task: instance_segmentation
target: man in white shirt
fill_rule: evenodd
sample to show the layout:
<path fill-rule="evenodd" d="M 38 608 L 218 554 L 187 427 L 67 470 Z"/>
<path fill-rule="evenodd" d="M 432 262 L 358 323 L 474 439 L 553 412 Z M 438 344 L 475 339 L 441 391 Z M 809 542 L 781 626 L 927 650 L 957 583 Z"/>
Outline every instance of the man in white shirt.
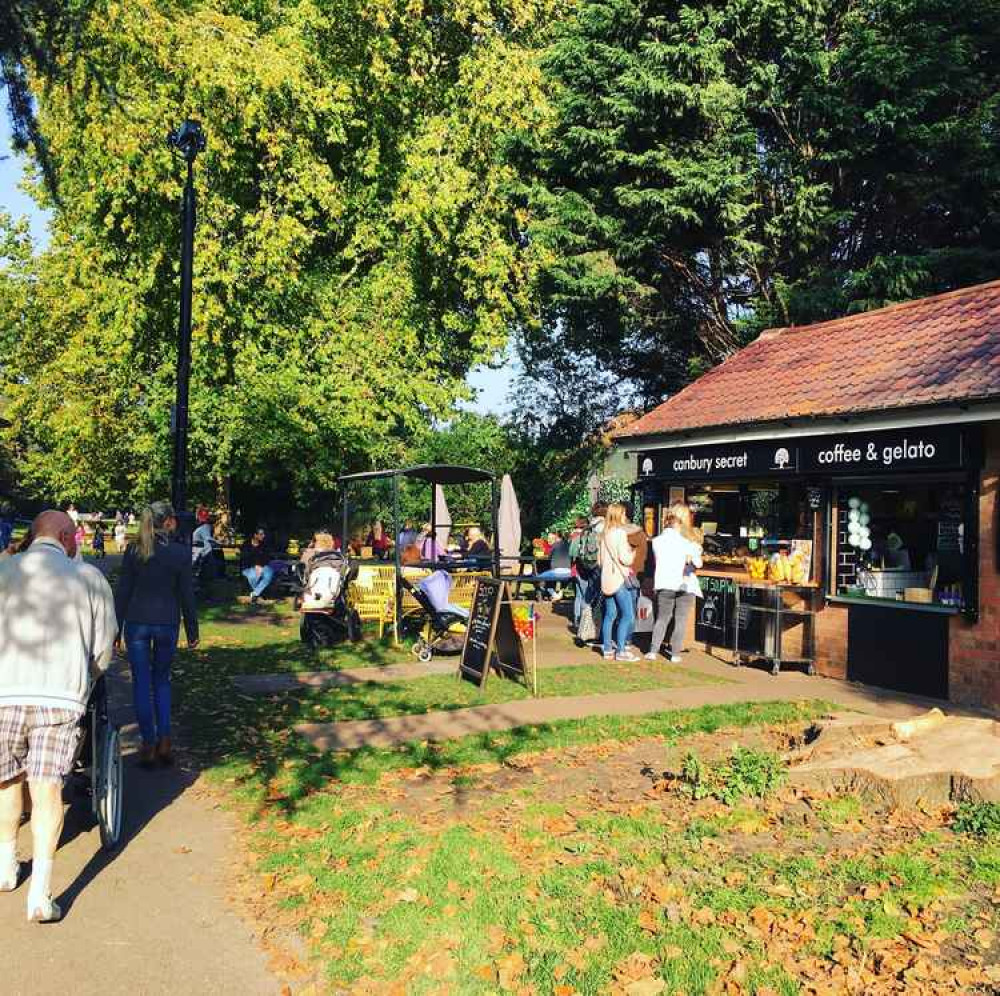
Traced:
<path fill-rule="evenodd" d="M 17 835 L 22 809 L 22 784 L 26 779 L 32 803 L 31 823 L 33 842 L 32 877 L 27 900 L 27 919 L 42 923 L 60 919 L 61 911 L 51 897 L 52 866 L 63 823 L 62 784 L 73 766 L 92 675 L 102 673 L 110 662 L 117 627 L 112 590 L 100 570 L 74 561 L 76 549 L 74 521 L 64 512 L 47 510 L 36 518 L 32 527 L 34 539 L 29 549 L 0 563 L 0 891 L 13 891 L 18 884 Z"/>

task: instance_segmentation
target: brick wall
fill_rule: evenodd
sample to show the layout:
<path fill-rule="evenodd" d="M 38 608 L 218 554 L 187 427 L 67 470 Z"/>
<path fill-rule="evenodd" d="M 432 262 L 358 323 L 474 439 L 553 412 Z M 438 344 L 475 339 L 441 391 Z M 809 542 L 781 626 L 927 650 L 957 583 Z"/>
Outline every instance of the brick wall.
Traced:
<path fill-rule="evenodd" d="M 1000 509 L 1000 425 L 990 425 L 985 434 L 985 463 L 982 476 L 980 498 L 980 621 L 972 625 L 959 616 L 951 620 L 949 643 L 949 695 L 954 702 L 1000 710 L 1000 572 L 998 568 L 998 536 Z"/>

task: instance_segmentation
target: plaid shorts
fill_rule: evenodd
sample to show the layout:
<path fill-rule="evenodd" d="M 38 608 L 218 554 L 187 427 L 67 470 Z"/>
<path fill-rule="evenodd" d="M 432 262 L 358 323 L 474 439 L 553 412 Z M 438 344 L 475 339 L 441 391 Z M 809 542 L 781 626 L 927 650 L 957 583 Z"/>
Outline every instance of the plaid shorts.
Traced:
<path fill-rule="evenodd" d="M 61 781 L 71 772 L 82 730 L 80 713 L 65 709 L 26 705 L 0 706 L 0 784 L 9 781 L 26 772 L 29 781 Z"/>

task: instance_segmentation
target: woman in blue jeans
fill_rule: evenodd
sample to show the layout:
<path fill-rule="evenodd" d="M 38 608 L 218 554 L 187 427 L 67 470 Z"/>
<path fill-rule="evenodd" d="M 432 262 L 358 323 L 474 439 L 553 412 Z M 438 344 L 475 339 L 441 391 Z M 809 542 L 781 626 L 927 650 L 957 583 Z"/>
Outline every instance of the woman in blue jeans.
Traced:
<path fill-rule="evenodd" d="M 633 568 L 635 549 L 629 544 L 625 527 L 627 523 L 626 510 L 622 504 L 616 503 L 608 507 L 598 549 L 601 590 L 605 600 L 602 628 L 602 646 L 604 658 L 625 662 L 634 662 L 640 659 L 629 647 L 635 620 L 634 603 L 632 589 L 636 584 Z"/>
<path fill-rule="evenodd" d="M 141 512 L 138 540 L 126 550 L 115 598 L 119 628 L 119 646 L 123 635 L 132 675 L 134 707 L 142 741 L 139 756 L 140 767 L 150 768 L 157 759 L 164 766 L 172 763 L 170 716 L 171 708 L 170 670 L 177 646 L 180 622 L 183 615 L 188 647 L 194 649 L 198 644 L 198 626 L 189 548 L 171 541 L 178 525 L 175 512 L 168 502 L 155 502 Z"/>

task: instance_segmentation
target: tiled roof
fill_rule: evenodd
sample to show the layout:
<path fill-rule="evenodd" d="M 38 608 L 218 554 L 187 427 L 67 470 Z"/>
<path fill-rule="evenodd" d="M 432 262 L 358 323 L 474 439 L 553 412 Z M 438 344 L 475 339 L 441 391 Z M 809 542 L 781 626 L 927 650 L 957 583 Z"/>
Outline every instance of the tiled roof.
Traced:
<path fill-rule="evenodd" d="M 952 402 L 1000 398 L 1000 280 L 809 326 L 797 326 L 765 332 L 754 342 L 618 433 L 621 438 L 704 428 L 807 417 L 843 415 Z"/>

